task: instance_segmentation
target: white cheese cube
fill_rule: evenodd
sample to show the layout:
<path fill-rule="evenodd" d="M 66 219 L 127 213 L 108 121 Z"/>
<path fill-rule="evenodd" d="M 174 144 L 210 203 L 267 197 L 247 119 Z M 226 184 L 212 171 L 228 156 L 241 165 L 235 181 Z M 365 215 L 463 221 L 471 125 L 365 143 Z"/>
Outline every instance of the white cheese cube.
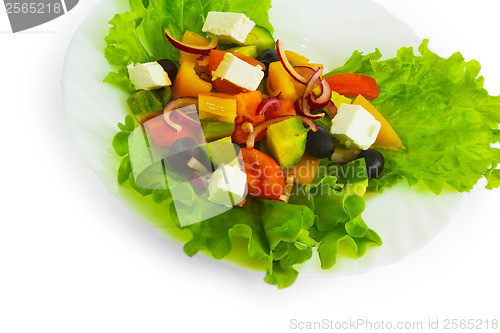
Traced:
<path fill-rule="evenodd" d="M 208 187 L 209 193 L 209 200 L 212 202 L 229 207 L 236 205 L 246 196 L 247 188 L 247 180 L 246 173 L 240 170 L 239 165 L 231 166 L 222 163 L 214 172 L 210 178 Z"/>
<path fill-rule="evenodd" d="M 127 66 L 130 80 L 137 90 L 152 90 L 171 85 L 171 81 L 161 65 L 157 62 L 146 63 L 138 64 L 134 65 L 133 63 Z"/>
<path fill-rule="evenodd" d="M 212 72 L 212 80 L 219 78 L 227 80 L 237 86 L 250 91 L 254 91 L 258 88 L 260 83 L 264 76 L 261 66 L 254 66 L 240 59 L 228 52 L 224 56 L 223 60 L 219 65 L 216 70 Z"/>
<path fill-rule="evenodd" d="M 221 42 L 230 43 L 243 43 L 249 33 L 256 24 L 244 14 L 239 13 L 221 12 L 212 12 L 214 11 L 208 13 L 205 23 L 202 29 L 202 31 L 207 33 L 212 36 L 219 39 Z"/>
<path fill-rule="evenodd" d="M 348 147 L 354 147 L 366 150 L 375 142 L 381 127 L 380 122 L 376 120 L 374 116 L 367 111 L 361 106 L 342 103 L 339 108 L 336 116 L 332 120 L 331 133 L 341 142 Z"/>

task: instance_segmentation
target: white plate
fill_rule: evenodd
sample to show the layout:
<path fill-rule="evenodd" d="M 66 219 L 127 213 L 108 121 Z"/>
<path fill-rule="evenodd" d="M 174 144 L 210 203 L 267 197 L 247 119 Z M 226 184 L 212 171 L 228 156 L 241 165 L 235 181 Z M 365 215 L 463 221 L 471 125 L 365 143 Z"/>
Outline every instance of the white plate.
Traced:
<path fill-rule="evenodd" d="M 104 84 L 103 80 L 112 69 L 104 58 L 105 38 L 109 28 L 108 22 L 115 13 L 121 13 L 129 9 L 126 0 L 106 0 L 94 8 L 76 32 L 68 49 L 62 78 L 64 106 L 73 135 L 88 165 L 96 174 L 107 189 L 120 200 L 140 219 L 153 225 L 181 243 L 189 238 L 189 232 L 177 230 L 168 220 L 168 213 L 144 210 L 144 206 L 151 203 L 149 199 L 144 199 L 133 191 L 117 185 L 116 176 L 119 160 L 111 148 L 111 141 L 117 130 L 116 124 L 124 119 L 126 112 L 126 94 L 108 84 Z M 302 0 L 274 1 L 270 16 L 276 30 L 275 36 L 285 41 L 286 47 L 308 56 L 314 62 L 324 63 L 327 68 L 333 68 L 344 63 L 355 49 L 370 53 L 377 46 L 386 58 L 395 56 L 397 49 L 403 46 L 418 46 L 420 41 L 410 28 L 379 6 L 367 0 L 324 0 L 308 1 L 306 7 Z M 370 248 L 363 258 L 355 260 L 345 256 L 339 259 L 336 266 L 331 270 L 323 271 L 319 268 L 319 261 L 316 257 L 300 267 L 302 273 L 318 276 L 333 276 L 341 274 L 354 274 L 396 262 L 430 242 L 449 222 L 457 210 L 462 196 L 455 193 L 448 193 L 438 196 L 414 189 L 409 190 L 405 184 L 401 184 L 380 195 L 372 195 L 368 197 L 366 210 L 363 216 L 367 224 L 379 233 L 385 244 L 379 248 Z"/>

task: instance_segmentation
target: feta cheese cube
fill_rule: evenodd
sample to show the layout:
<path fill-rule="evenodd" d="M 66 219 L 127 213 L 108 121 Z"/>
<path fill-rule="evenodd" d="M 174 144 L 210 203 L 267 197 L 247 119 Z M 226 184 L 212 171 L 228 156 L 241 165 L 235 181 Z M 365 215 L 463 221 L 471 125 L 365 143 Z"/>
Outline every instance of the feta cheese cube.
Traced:
<path fill-rule="evenodd" d="M 336 116 L 332 120 L 331 133 L 341 142 L 348 147 L 354 147 L 366 150 L 375 142 L 381 127 L 380 122 L 376 120 L 374 116 L 367 111 L 361 106 L 342 103 Z"/>
<path fill-rule="evenodd" d="M 212 72 L 212 80 L 219 78 L 225 79 L 226 80 L 241 88 L 251 91 L 256 91 L 260 83 L 264 76 L 261 66 L 254 66 L 240 59 L 228 52 L 224 56 L 223 60 L 219 65 L 216 70 Z"/>
<path fill-rule="evenodd" d="M 212 36 L 219 39 L 221 42 L 230 43 L 243 43 L 248 35 L 255 25 L 256 24 L 244 14 L 239 13 L 221 12 L 212 12 L 214 11 L 208 13 L 205 23 L 202 29 L 202 31 L 207 33 Z"/>
<path fill-rule="evenodd" d="M 237 204 L 246 196 L 247 190 L 247 180 L 246 173 L 241 170 L 239 165 L 230 166 L 222 163 L 214 172 L 210 178 L 208 188 L 209 192 L 209 196 L 208 200 L 217 204 L 223 205 L 227 207 L 232 207 Z"/>
<path fill-rule="evenodd" d="M 137 90 L 152 90 L 171 85 L 171 81 L 161 65 L 157 62 L 146 63 L 138 64 L 134 65 L 133 63 L 127 66 L 129 74 L 130 80 Z"/>

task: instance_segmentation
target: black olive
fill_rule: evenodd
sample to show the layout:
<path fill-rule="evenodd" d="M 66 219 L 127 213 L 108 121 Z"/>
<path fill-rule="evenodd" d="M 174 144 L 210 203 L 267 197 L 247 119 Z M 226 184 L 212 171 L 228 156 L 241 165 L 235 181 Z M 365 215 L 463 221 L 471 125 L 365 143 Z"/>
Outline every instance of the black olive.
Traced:
<path fill-rule="evenodd" d="M 369 149 L 361 152 L 356 158 L 364 158 L 366 165 L 369 178 L 378 178 L 382 171 L 384 167 L 385 160 L 382 154 L 378 151 L 374 149 Z"/>
<path fill-rule="evenodd" d="M 267 78 L 270 63 L 280 61 L 276 50 L 274 49 L 267 49 L 262 52 L 258 58 L 259 61 L 261 62 L 266 66 L 265 75 Z"/>
<path fill-rule="evenodd" d="M 158 62 L 162 67 L 167 74 L 168 74 L 169 78 L 171 81 L 173 83 L 176 77 L 178 70 L 178 69 L 175 63 L 170 60 L 166 59 L 161 59 L 163 60 L 159 60 Z"/>
<path fill-rule="evenodd" d="M 175 141 L 170 148 L 168 155 L 166 159 L 166 165 L 168 170 L 176 172 L 176 173 L 189 176 L 195 171 L 187 165 L 189 160 L 193 157 L 210 170 L 210 162 L 207 156 L 200 148 L 193 138 L 189 137 L 183 137 Z"/>
<path fill-rule="evenodd" d="M 328 131 L 319 126 L 317 132 L 309 131 L 307 135 L 306 148 L 306 152 L 313 157 L 319 158 L 323 158 L 330 157 L 334 153 L 335 149 L 335 141 L 332 135 Z"/>

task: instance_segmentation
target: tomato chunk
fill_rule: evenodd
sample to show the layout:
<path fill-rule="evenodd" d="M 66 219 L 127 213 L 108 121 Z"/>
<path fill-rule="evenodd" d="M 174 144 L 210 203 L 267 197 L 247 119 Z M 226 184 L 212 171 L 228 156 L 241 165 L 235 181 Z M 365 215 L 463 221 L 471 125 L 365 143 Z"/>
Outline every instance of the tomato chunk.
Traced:
<path fill-rule="evenodd" d="M 332 90 L 342 95 L 349 96 L 354 96 L 361 95 L 368 99 L 372 100 L 376 98 L 379 94 L 379 90 L 376 81 L 372 77 L 361 74 L 353 73 L 346 73 L 344 74 L 337 74 L 326 77 L 326 79 L 330 86 Z"/>
<path fill-rule="evenodd" d="M 242 148 L 241 151 L 244 163 L 248 186 L 248 195 L 251 197 L 268 199 L 273 200 L 279 200 L 280 196 L 285 193 L 285 178 L 282 170 L 277 163 L 268 155 L 262 152 L 252 148 Z"/>
<path fill-rule="evenodd" d="M 248 135 L 248 133 L 243 130 L 242 125 L 246 122 L 248 122 L 255 126 L 259 123 L 265 120 L 265 115 L 257 115 L 256 112 L 258 107 L 262 100 L 262 96 L 260 91 L 252 91 L 254 92 L 241 93 L 235 96 L 237 103 L 237 116 L 235 120 L 236 126 L 232 136 L 233 141 L 239 144 L 242 144 L 246 142 Z M 261 133 L 256 139 L 256 142 L 264 137 L 265 133 Z"/>

